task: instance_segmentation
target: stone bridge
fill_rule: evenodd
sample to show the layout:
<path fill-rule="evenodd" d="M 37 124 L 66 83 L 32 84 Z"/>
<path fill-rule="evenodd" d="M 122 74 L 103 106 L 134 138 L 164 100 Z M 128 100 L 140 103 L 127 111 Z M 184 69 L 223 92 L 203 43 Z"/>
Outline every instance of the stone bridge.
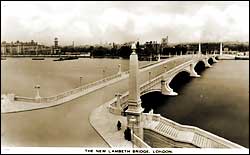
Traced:
<path fill-rule="evenodd" d="M 214 62 L 218 62 L 216 59 L 217 55 L 192 55 L 191 57 L 182 63 L 179 64 L 168 70 L 167 66 L 171 63 L 170 62 L 161 64 L 161 63 L 156 64 L 155 66 L 151 66 L 147 68 L 145 68 L 148 72 L 149 74 L 153 73 L 150 70 L 151 67 L 160 66 L 162 67 L 160 68 L 164 68 L 164 71 L 159 74 L 155 77 L 151 79 L 150 77 L 146 82 L 141 84 L 140 87 L 140 94 L 141 96 L 148 93 L 158 91 L 162 93 L 164 95 L 172 95 L 170 96 L 178 95 L 177 93 L 173 91 L 173 90 L 169 85 L 173 78 L 177 75 L 182 72 L 187 72 L 192 77 L 201 77 L 196 72 L 194 68 L 195 68 L 198 63 L 200 62 L 204 63 L 205 67 L 212 67 L 209 62 L 210 61 Z M 125 94 L 117 93 L 115 96 L 117 97 L 117 101 L 110 105 L 110 112 L 114 113 L 115 114 L 122 114 L 127 107 L 128 105 L 128 101 L 129 93 L 128 90 Z M 138 71 L 143 73 L 143 70 Z"/>
<path fill-rule="evenodd" d="M 38 90 L 36 97 L 32 98 L 17 96 L 14 94 L 1 94 L 1 109 L 1 113 L 5 113 L 25 111 L 37 109 L 41 109 L 58 105 L 65 103 L 90 93 L 93 93 L 107 86 L 111 85 L 115 83 L 124 83 L 128 79 L 129 75 L 129 71 L 121 72 L 120 67 L 117 74 L 113 75 L 86 85 L 52 96 L 48 97 L 40 97 Z M 215 55 L 210 55 L 204 56 L 191 54 L 193 55 L 187 55 L 175 56 L 171 58 L 148 64 L 140 68 L 141 77 L 139 81 L 142 87 L 141 93 L 144 94 L 155 89 L 160 90 L 158 85 L 162 80 L 163 76 L 170 77 L 168 75 L 169 73 L 173 77 L 181 71 L 185 70 L 191 73 L 191 76 L 198 76 L 194 70 L 195 65 L 200 61 L 204 62 L 205 65 L 210 67 L 209 60 L 212 59 L 216 61 Z M 163 94 L 173 93 L 167 83 L 165 88 L 163 86 Z M 126 100 L 126 97 L 122 99 L 122 100 Z M 128 93 L 125 93 L 125 96 L 128 95 Z M 118 93 L 117 96 L 121 96 Z M 167 82 L 172 80 L 168 80 Z M 120 92 L 120 90 L 117 91 Z"/>
<path fill-rule="evenodd" d="M 161 116 L 153 114 L 152 112 L 148 113 L 143 113 L 143 109 L 141 106 L 141 101 L 140 96 L 147 93 L 154 91 L 160 91 L 164 95 L 179 95 L 170 88 L 169 84 L 175 76 L 182 72 L 187 72 L 192 77 L 200 77 L 196 72 L 194 68 L 199 62 L 203 62 L 206 67 L 212 67 L 209 63 L 210 59 L 216 62 L 215 55 L 206 55 L 198 54 L 194 56 L 190 59 L 184 62 L 179 64 L 168 70 L 166 68 L 166 64 L 161 67 L 164 67 L 164 71 L 153 78 L 142 84 L 141 85 L 139 81 L 141 72 L 138 68 L 138 60 L 137 55 L 133 49 L 133 52 L 130 56 L 130 64 L 129 87 L 129 91 L 124 94 L 116 93 L 116 99 L 112 100 L 109 105 L 109 112 L 114 114 L 126 116 L 127 120 L 127 125 L 132 131 L 133 143 L 139 146 L 149 147 L 149 145 L 153 147 L 179 147 L 202 148 L 244 148 L 244 147 L 220 137 L 201 129 L 195 127 L 182 125 Z M 149 70 L 149 78 L 151 74 Z"/>

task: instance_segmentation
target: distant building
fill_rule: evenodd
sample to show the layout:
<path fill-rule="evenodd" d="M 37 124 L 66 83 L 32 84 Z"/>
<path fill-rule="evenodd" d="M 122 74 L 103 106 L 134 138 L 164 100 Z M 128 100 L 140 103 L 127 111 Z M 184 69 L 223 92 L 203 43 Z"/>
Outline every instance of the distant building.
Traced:
<path fill-rule="evenodd" d="M 51 50 L 51 54 L 61 54 L 61 50 L 58 43 L 59 42 L 57 37 L 55 37 L 54 42 L 54 46 L 52 46 Z"/>
<path fill-rule="evenodd" d="M 168 45 L 168 35 L 166 38 L 162 38 L 161 42 L 161 46 L 162 48 L 166 48 Z"/>
<path fill-rule="evenodd" d="M 50 48 L 44 45 L 41 45 L 36 42 L 35 43 L 32 39 L 31 42 L 21 42 L 19 41 L 8 43 L 5 41 L 4 40 L 1 44 L 1 54 L 6 55 L 30 55 L 47 54 L 50 50 Z"/>

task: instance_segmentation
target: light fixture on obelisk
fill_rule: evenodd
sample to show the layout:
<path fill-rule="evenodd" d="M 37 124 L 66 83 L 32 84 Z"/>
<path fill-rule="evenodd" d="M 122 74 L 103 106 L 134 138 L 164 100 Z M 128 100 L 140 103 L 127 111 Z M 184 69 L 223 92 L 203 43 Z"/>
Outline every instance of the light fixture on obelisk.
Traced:
<path fill-rule="evenodd" d="M 132 48 L 132 52 L 133 51 L 130 56 L 129 73 L 129 90 L 128 109 L 126 110 L 127 116 L 127 124 L 130 129 L 131 129 L 133 125 L 134 129 L 134 133 L 139 137 L 142 139 L 143 139 L 143 135 L 142 120 L 141 115 L 144 109 L 141 106 L 140 92 L 139 81 L 139 74 L 138 61 L 138 57 L 135 51 L 136 49 L 136 44 L 134 43 L 131 48 Z M 135 122 L 131 122 L 130 120 L 131 118 L 135 118 L 136 120 Z"/>

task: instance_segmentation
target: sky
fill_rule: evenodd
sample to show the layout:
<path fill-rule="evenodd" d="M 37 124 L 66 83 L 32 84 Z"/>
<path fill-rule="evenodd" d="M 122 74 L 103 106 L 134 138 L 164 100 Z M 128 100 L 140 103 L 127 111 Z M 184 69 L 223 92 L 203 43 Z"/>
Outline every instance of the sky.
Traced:
<path fill-rule="evenodd" d="M 14 41 L 28 41 L 33 40 L 46 45 L 52 45 L 55 37 L 58 37 L 59 45 L 71 45 L 73 41 L 75 45 L 97 44 L 108 42 L 123 43 L 137 40 L 143 43 L 147 41 L 155 41 L 160 42 L 162 38 L 168 36 L 169 42 L 175 43 L 186 42 L 229 41 L 249 41 L 249 2 L 245 1 L 241 2 L 235 1 L 222 2 L 208 1 L 203 2 L 199 1 L 187 2 L 189 1 L 159 1 L 155 2 L 151 1 L 119 1 L 93 1 L 83 2 L 77 1 L 73 2 L 67 1 L 54 1 L 12 2 L 5 2 L 1 1 L 1 40 L 9 42 Z"/>

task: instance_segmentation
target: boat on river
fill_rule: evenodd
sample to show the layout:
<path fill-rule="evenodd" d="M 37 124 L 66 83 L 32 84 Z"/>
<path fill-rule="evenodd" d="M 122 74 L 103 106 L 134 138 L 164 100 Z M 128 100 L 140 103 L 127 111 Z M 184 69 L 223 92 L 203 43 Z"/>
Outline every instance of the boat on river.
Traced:
<path fill-rule="evenodd" d="M 52 60 L 55 61 L 60 61 L 71 60 L 78 59 L 78 57 L 76 56 L 70 56 L 66 57 L 61 57 L 58 59 Z"/>

